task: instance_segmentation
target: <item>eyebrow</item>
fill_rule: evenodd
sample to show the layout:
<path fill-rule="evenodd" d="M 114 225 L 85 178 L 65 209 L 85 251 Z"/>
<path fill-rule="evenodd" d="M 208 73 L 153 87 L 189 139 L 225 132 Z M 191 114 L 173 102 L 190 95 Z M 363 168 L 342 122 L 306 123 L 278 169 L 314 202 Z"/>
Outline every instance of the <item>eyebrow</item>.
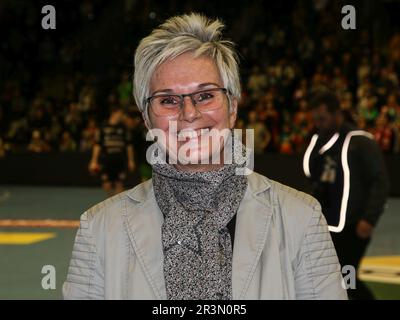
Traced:
<path fill-rule="evenodd" d="M 208 82 L 206 83 L 202 83 L 197 86 L 197 89 L 202 89 L 206 87 L 211 86 L 220 87 L 220 85 L 216 83 Z M 151 96 L 153 96 L 158 93 L 174 93 L 174 90 L 170 89 L 159 89 L 161 90 L 157 90 L 152 93 Z"/>

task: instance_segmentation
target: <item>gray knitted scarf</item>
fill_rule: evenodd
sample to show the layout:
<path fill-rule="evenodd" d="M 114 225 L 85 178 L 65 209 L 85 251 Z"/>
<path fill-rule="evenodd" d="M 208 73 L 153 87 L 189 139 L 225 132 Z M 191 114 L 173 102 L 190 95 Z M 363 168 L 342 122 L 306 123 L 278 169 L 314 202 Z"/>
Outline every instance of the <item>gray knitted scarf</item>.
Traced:
<path fill-rule="evenodd" d="M 189 172 L 181 171 L 169 164 L 153 164 L 153 179 L 154 191 L 157 203 L 164 216 L 164 222 L 162 228 L 162 240 L 164 256 L 164 274 L 168 299 L 176 300 L 193 299 L 207 300 L 212 299 L 218 299 L 227 300 L 232 299 L 232 244 L 227 225 L 236 212 L 244 195 L 247 185 L 247 180 L 246 176 L 236 174 L 235 169 L 239 166 L 235 164 L 228 164 L 215 171 L 201 172 Z"/>

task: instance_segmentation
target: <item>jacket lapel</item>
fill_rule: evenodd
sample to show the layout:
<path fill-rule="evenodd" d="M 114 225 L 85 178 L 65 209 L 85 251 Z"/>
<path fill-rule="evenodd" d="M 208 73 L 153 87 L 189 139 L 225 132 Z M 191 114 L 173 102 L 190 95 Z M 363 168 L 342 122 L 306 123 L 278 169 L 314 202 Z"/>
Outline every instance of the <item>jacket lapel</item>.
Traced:
<path fill-rule="evenodd" d="M 255 173 L 248 175 L 248 186 L 244 197 L 237 213 L 237 217 L 232 267 L 232 287 L 233 299 L 244 299 L 252 278 L 254 274 L 267 238 L 267 232 L 272 216 L 272 210 L 270 202 L 268 198 L 269 194 L 264 192 L 269 189 L 270 185 L 266 178 Z"/>
<path fill-rule="evenodd" d="M 163 268 L 163 258 L 161 234 L 161 229 L 163 221 L 163 216 L 156 203 L 153 190 L 151 179 L 128 192 L 128 198 L 126 203 L 125 222 L 129 237 L 140 264 L 155 294 L 158 299 L 166 299 L 166 292 Z M 131 201 L 135 202 L 134 207 L 130 204 Z"/>

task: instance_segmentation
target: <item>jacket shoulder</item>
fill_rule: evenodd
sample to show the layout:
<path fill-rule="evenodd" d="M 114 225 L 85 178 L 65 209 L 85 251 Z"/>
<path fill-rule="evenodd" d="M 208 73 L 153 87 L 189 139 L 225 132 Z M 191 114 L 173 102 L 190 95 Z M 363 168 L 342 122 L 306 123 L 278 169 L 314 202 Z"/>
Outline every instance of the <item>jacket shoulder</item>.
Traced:
<path fill-rule="evenodd" d="M 250 186 L 253 192 L 265 191 L 269 189 L 271 195 L 270 200 L 273 204 L 284 205 L 292 204 L 303 207 L 307 207 L 313 209 L 319 206 L 319 202 L 315 198 L 308 194 L 273 180 L 265 176 L 255 172 L 254 172 L 248 177 Z"/>
<path fill-rule="evenodd" d="M 152 187 L 151 180 L 148 180 L 142 183 L 141 183 L 130 189 L 122 192 L 118 194 L 104 200 L 96 204 L 85 211 L 83 215 L 85 215 L 86 219 L 89 221 L 96 219 L 101 219 L 106 213 L 108 218 L 115 218 L 115 215 L 121 215 L 121 207 L 128 198 L 134 200 L 134 204 L 142 202 L 146 199 Z"/>
<path fill-rule="evenodd" d="M 283 222 L 290 232 L 297 235 L 299 241 L 314 218 L 322 216 L 320 203 L 315 198 L 310 195 L 298 190 L 275 181 L 270 181 L 275 194 L 277 209 Z"/>
<path fill-rule="evenodd" d="M 313 210 L 320 207 L 319 202 L 312 196 L 306 193 L 273 180 L 270 180 L 271 185 L 276 194 L 278 201 L 283 204 L 292 204 L 296 206 L 299 206 L 304 209 L 308 208 Z"/>
<path fill-rule="evenodd" d="M 322 215 L 321 211 L 321 207 L 318 201 L 310 195 L 256 173 L 251 179 L 260 181 L 257 184 L 263 183 L 269 187 L 265 189 L 270 192 L 264 192 L 262 196 L 267 197 L 272 209 L 273 219 L 276 225 L 279 225 L 281 230 L 292 238 L 298 240 L 303 236 L 313 219 Z M 252 182 L 253 186 L 256 183 Z"/>

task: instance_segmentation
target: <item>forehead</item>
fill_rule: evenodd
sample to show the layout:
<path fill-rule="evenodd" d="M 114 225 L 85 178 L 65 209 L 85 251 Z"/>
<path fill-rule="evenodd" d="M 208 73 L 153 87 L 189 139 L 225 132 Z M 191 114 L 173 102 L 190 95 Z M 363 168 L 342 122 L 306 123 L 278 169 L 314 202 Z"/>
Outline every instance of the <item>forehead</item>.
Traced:
<path fill-rule="evenodd" d="M 151 78 L 150 85 L 150 90 L 151 92 L 168 89 L 174 90 L 186 90 L 195 89 L 199 84 L 208 83 L 214 83 L 222 86 L 221 78 L 217 67 L 215 63 L 211 58 L 204 56 L 197 57 L 195 58 L 192 53 L 185 53 L 171 60 L 168 60 L 163 63 L 156 69 Z"/>

